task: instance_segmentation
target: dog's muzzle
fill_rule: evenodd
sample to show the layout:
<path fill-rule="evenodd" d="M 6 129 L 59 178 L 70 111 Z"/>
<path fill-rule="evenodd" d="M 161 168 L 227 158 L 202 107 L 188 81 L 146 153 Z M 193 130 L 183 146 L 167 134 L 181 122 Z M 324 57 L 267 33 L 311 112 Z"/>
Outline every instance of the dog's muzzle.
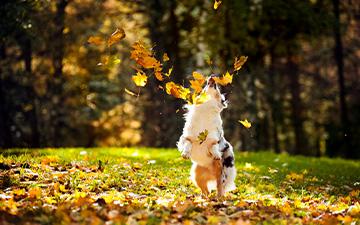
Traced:
<path fill-rule="evenodd" d="M 216 85 L 215 81 L 212 76 L 210 76 L 207 81 L 207 86 L 212 87 L 214 87 Z"/>

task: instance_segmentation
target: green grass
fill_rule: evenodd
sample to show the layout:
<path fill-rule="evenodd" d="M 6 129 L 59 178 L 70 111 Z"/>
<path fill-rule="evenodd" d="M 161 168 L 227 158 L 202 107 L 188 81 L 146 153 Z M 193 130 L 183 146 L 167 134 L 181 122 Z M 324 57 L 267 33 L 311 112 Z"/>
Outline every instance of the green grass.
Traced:
<path fill-rule="evenodd" d="M 252 153 L 248 152 L 236 154 L 236 166 L 238 173 L 236 181 L 237 189 L 221 199 L 217 199 L 214 194 L 208 199 L 202 197 L 200 191 L 188 180 L 191 162 L 182 159 L 177 151 L 172 149 L 128 148 L 109 148 L 79 149 L 69 148 L 67 149 L 9 150 L 0 152 L 0 222 L 17 223 L 66 224 L 70 223 L 81 224 L 127 224 L 131 223 L 148 224 L 180 224 L 230 224 L 235 222 L 273 224 L 286 224 L 351 223 L 360 219 L 360 162 L 340 159 L 297 157 L 266 152 Z"/>

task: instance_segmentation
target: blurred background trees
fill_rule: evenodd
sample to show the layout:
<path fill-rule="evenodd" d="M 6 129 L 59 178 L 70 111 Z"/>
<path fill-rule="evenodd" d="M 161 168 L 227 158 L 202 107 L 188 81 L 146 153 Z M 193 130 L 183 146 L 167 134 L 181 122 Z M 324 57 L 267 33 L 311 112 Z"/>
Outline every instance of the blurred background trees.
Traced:
<path fill-rule="evenodd" d="M 241 55 L 249 56 L 248 62 L 235 78 L 231 87 L 225 87 L 230 103 L 229 108 L 223 113 L 226 136 L 237 149 L 250 151 L 269 150 L 294 154 L 342 156 L 353 158 L 360 158 L 360 87 L 359 83 L 360 31 L 360 2 L 353 0 L 342 1 L 336 0 L 266 0 L 224 0 L 217 10 L 212 9 L 213 1 L 188 0 L 184 1 L 166 0 L 137 0 L 133 1 L 117 0 L 31 0 L 6 0 L 1 4 L 0 41 L 0 143 L 1 148 L 20 147 L 100 146 L 126 146 L 139 145 L 159 147 L 174 147 L 183 127 L 182 110 L 183 103 L 164 94 L 155 81 L 149 82 L 146 88 L 139 90 L 132 85 L 131 77 L 134 73 L 133 64 L 130 60 L 131 45 L 139 39 L 151 46 L 159 57 L 167 53 L 174 68 L 172 75 L 175 81 L 182 83 L 188 79 L 195 70 L 205 74 L 222 73 L 231 68 L 235 57 Z M 110 48 L 90 45 L 86 42 L 91 35 L 109 36 L 118 26 L 126 30 L 126 38 Z M 245 129 L 236 121 L 247 118 L 254 124 L 250 130 Z M 126 94 L 124 88 L 140 93 L 139 98 Z"/>

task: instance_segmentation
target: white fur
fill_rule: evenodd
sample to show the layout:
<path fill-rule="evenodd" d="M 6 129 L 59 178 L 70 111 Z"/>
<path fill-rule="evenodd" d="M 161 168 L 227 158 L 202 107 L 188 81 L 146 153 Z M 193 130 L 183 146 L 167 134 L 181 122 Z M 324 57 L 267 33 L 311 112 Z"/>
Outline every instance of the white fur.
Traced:
<path fill-rule="evenodd" d="M 185 115 L 185 123 L 183 132 L 177 144 L 179 150 L 184 158 L 189 158 L 192 160 L 193 164 L 191 171 L 191 179 L 196 184 L 194 180 L 194 170 L 197 164 L 205 167 L 211 164 L 214 159 L 220 159 L 224 160 L 224 156 L 234 156 L 232 147 L 223 137 L 223 125 L 221 117 L 221 112 L 227 105 L 224 97 L 217 88 L 205 86 L 204 90 L 210 98 L 209 100 L 199 105 L 185 105 L 188 111 Z M 236 174 L 236 170 L 234 166 L 232 167 L 223 167 L 223 180 L 225 192 L 230 191 L 235 189 L 235 184 L 234 182 Z M 222 156 L 221 147 L 217 141 L 222 140 L 229 144 L 229 149 Z M 197 140 L 200 133 L 206 130 L 208 131 L 208 135 L 205 141 L 201 143 Z M 208 183 L 209 190 L 213 189 L 217 186 L 215 180 Z M 216 140 L 216 143 L 208 151 L 209 141 L 212 140 Z"/>

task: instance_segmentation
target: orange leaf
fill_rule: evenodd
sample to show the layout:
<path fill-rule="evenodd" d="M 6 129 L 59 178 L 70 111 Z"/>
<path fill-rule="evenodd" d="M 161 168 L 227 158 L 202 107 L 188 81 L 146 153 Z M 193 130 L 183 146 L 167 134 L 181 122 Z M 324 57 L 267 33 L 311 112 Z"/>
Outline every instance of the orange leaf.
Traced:
<path fill-rule="evenodd" d="M 190 80 L 191 87 L 195 92 L 196 93 L 200 93 L 202 90 L 202 84 L 197 80 Z"/>
<path fill-rule="evenodd" d="M 162 75 L 162 70 L 161 72 L 162 68 L 160 67 L 154 69 L 154 74 L 157 80 L 162 81 L 164 80 L 162 79 L 164 79 Z"/>
<path fill-rule="evenodd" d="M 41 188 L 37 187 L 33 187 L 35 188 L 31 188 L 29 191 L 29 197 L 32 199 L 36 199 L 40 198 L 42 193 Z"/>
<path fill-rule="evenodd" d="M 136 85 L 137 86 L 145 87 L 144 86 L 146 85 L 147 81 L 147 77 L 145 73 L 141 71 L 139 71 L 135 74 L 137 75 L 132 76 L 132 79 Z"/>
<path fill-rule="evenodd" d="M 87 41 L 88 43 L 96 45 L 100 45 L 103 44 L 104 41 L 103 38 L 102 38 L 98 36 L 90 36 Z"/>
<path fill-rule="evenodd" d="M 113 33 L 112 34 L 108 40 L 108 47 L 109 47 L 114 44 L 118 42 L 126 37 L 125 31 L 121 28 L 117 28 L 115 32 Z"/>
<path fill-rule="evenodd" d="M 220 77 L 213 77 L 213 78 L 217 84 L 219 84 L 223 86 L 225 86 L 232 83 L 232 81 L 233 75 L 232 75 L 228 72 L 226 72 L 226 74 L 219 78 Z"/>
<path fill-rule="evenodd" d="M 246 56 L 242 56 L 238 58 L 236 56 L 234 63 L 234 67 L 235 71 L 237 71 L 241 69 L 241 68 L 247 60 L 249 58 Z"/>

